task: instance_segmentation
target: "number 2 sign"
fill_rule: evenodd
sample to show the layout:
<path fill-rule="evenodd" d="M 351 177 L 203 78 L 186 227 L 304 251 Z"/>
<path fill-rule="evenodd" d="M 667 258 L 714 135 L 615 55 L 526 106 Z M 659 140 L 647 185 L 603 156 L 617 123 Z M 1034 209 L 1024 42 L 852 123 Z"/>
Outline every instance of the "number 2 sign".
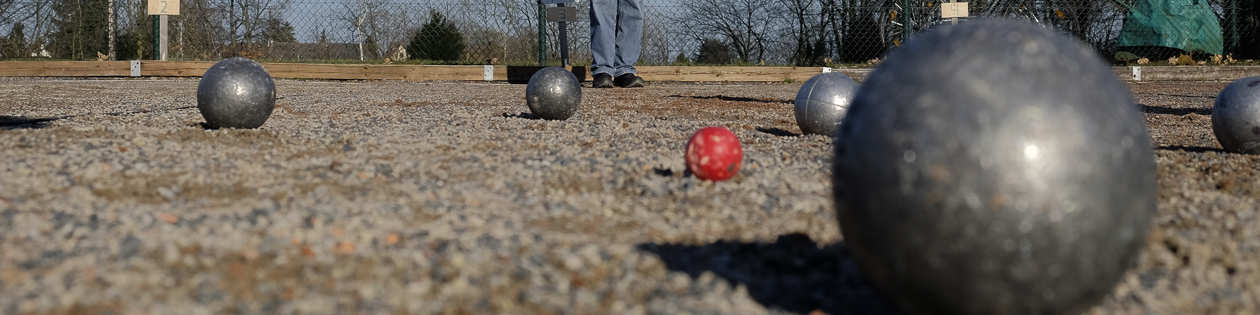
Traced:
<path fill-rule="evenodd" d="M 179 15 L 179 10 L 180 6 L 179 0 L 148 0 L 148 15 Z"/>

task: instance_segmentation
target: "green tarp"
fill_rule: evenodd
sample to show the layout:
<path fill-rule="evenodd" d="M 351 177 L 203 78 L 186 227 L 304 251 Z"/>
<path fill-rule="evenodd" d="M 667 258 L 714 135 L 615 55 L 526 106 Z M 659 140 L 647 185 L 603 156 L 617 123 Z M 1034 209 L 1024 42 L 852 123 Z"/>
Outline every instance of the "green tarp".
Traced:
<path fill-rule="evenodd" d="M 1222 31 L 1218 19 L 1206 0 L 1136 0 L 1128 9 L 1128 15 L 1120 35 L 1118 45 L 1121 50 L 1141 54 L 1140 49 L 1125 49 L 1129 47 L 1146 47 L 1153 46 L 1174 48 L 1189 52 L 1197 52 L 1218 55 L 1223 53 Z"/>

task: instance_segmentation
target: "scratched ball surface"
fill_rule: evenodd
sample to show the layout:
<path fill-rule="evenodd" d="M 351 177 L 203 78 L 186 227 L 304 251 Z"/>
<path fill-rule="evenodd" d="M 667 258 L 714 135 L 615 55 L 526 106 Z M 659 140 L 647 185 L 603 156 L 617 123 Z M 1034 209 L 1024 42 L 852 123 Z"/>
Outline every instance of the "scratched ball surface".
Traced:
<path fill-rule="evenodd" d="M 1237 80 L 1228 85 L 1217 97 L 1212 112 L 1212 128 L 1216 137 L 1226 151 L 1237 153 L 1254 154 L 1260 154 L 1260 75 Z"/>
<path fill-rule="evenodd" d="M 548 67 L 540 70 L 533 75 L 529 81 L 526 90 L 526 96 L 527 104 L 533 115 L 539 118 L 550 120 L 565 120 L 573 116 L 577 111 L 582 99 L 582 93 L 580 83 L 576 77 L 569 71 L 561 67 Z"/>
<path fill-rule="evenodd" d="M 276 97 L 275 84 L 270 74 L 258 63 L 247 58 L 233 57 L 218 62 L 207 70 L 199 83 L 197 93 L 197 105 L 209 128 L 256 128 L 262 126 L 270 116 L 274 108 Z"/>
<path fill-rule="evenodd" d="M 816 75 L 806 81 L 799 90 L 794 101 L 794 114 L 802 133 L 832 136 L 835 128 L 841 121 L 859 85 L 858 83 L 846 75 L 834 72 L 829 72 Z"/>
<path fill-rule="evenodd" d="M 937 28 L 919 35 L 891 54 L 867 77 L 838 129 L 832 175 L 835 205 L 844 240 L 862 273 L 893 304 L 910 314 L 1079 314 L 1103 299 L 1133 264 L 1147 234 L 1155 204 L 1155 167 L 1152 148 L 1139 111 L 1128 90 L 1095 52 L 1075 40 L 1030 23 L 982 20 Z"/>
<path fill-rule="evenodd" d="M 688 168 L 696 177 L 703 180 L 720 181 L 728 180 L 737 174 L 742 162 L 743 153 L 740 141 L 735 134 L 723 127 L 712 126 L 700 129 L 689 138 L 685 151 L 685 161 Z"/>

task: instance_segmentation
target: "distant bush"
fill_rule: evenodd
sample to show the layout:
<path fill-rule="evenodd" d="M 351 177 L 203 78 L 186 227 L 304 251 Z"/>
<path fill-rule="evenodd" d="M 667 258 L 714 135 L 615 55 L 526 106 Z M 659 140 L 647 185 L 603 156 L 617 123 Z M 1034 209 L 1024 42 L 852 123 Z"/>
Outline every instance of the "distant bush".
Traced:
<path fill-rule="evenodd" d="M 695 60 L 696 63 L 705 64 L 728 64 L 732 62 L 733 58 L 728 45 L 716 39 L 707 39 L 701 44 L 699 52 Z"/>
<path fill-rule="evenodd" d="M 445 18 L 441 13 L 435 10 L 431 10 L 429 19 L 413 36 L 411 41 L 406 48 L 413 58 L 421 59 L 454 61 L 461 59 L 465 48 L 465 39 L 454 23 Z"/>
<path fill-rule="evenodd" d="M 689 57 L 687 57 L 685 53 L 680 53 L 675 57 L 674 64 L 679 65 L 690 65 L 691 61 Z"/>

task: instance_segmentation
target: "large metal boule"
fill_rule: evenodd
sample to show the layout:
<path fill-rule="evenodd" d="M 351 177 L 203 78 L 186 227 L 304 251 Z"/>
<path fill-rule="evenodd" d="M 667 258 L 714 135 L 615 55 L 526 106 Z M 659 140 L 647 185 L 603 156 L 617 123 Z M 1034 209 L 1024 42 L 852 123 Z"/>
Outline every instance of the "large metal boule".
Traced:
<path fill-rule="evenodd" d="M 233 57 L 218 62 L 207 70 L 201 79 L 197 92 L 197 106 L 206 121 L 207 128 L 257 128 L 264 124 L 273 111 L 276 98 L 275 84 L 271 76 L 260 64 L 247 58 Z"/>
<path fill-rule="evenodd" d="M 1251 154 L 1260 154 L 1260 75 L 1237 80 L 1228 85 L 1217 97 L 1212 112 L 1212 125 L 1214 134 L 1225 150 L 1229 152 Z"/>
<path fill-rule="evenodd" d="M 895 305 L 911 314 L 1079 314 L 1103 299 L 1133 264 L 1148 231 L 1155 206 L 1155 169 L 1152 148 L 1137 105 L 1109 67 L 1093 50 L 1070 38 L 1027 22 L 983 20 L 935 27 L 895 50 L 867 77 L 837 131 L 833 171 L 834 200 L 845 241 L 862 273 Z"/>
<path fill-rule="evenodd" d="M 816 75 L 805 82 L 798 92 L 794 102 L 794 110 L 797 123 L 803 133 L 831 136 L 843 117 L 851 101 L 859 86 L 857 82 L 846 75 L 834 72 L 829 72 Z"/>
<path fill-rule="evenodd" d="M 540 70 L 531 77 L 526 88 L 526 98 L 528 106 L 535 117 L 550 120 L 564 120 L 570 118 L 576 113 L 581 102 L 582 95 L 581 86 L 575 75 L 561 67 L 548 67 Z"/>

